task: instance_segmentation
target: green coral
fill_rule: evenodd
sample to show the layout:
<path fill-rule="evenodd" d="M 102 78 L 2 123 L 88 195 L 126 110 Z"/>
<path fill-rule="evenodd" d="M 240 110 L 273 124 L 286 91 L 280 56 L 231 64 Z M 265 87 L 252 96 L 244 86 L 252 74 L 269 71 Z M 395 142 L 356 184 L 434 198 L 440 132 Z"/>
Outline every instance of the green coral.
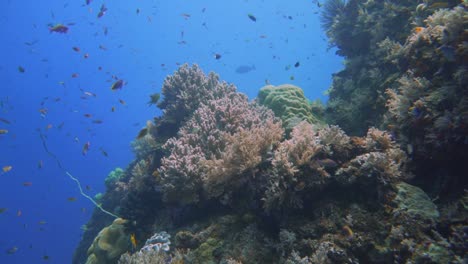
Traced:
<path fill-rule="evenodd" d="M 101 264 L 116 263 L 120 256 L 122 254 L 130 249 L 130 243 L 129 236 L 125 234 L 125 225 L 128 221 L 117 217 L 112 224 L 105 228 L 101 230 L 94 240 L 92 244 L 88 250 L 88 258 L 85 264 Z"/>
<path fill-rule="evenodd" d="M 124 176 L 124 170 L 118 167 L 109 173 L 105 180 L 105 184 L 107 188 L 107 189 L 111 189 L 113 185 L 117 182 Z"/>
<path fill-rule="evenodd" d="M 306 121 L 312 124 L 321 122 L 313 113 L 311 104 L 304 95 L 303 90 L 299 87 L 289 84 L 284 84 L 277 86 L 269 85 L 265 86 L 259 91 L 257 99 L 260 104 L 272 109 L 276 116 L 281 117 L 284 126 L 288 132 L 296 125 L 302 121 Z"/>
<path fill-rule="evenodd" d="M 104 194 L 100 192 L 101 193 L 97 193 L 94 197 L 94 200 L 99 203 L 101 202 L 104 196 Z"/>
<path fill-rule="evenodd" d="M 216 262 L 213 255 L 214 251 L 221 247 L 223 242 L 219 240 L 214 238 L 209 238 L 197 248 L 195 252 L 194 251 L 197 260 L 196 263 L 206 263 L 210 264 L 212 263 L 216 263 Z"/>
<path fill-rule="evenodd" d="M 397 191 L 397 195 L 394 201 L 398 204 L 398 209 L 407 213 L 411 216 L 414 217 L 418 216 L 424 219 L 433 220 L 437 220 L 439 213 L 435 204 L 433 203 L 425 192 L 419 188 L 403 182 L 396 185 Z"/>

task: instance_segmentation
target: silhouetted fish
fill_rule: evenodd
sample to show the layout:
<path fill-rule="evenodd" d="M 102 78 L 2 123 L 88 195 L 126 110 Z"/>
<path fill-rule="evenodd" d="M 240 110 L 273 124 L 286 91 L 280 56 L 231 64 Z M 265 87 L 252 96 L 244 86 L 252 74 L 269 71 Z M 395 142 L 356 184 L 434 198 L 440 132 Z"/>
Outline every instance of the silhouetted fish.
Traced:
<path fill-rule="evenodd" d="M 256 69 L 255 66 L 255 65 L 250 66 L 246 65 L 242 65 L 240 66 L 236 69 L 236 73 L 242 74 L 247 73 L 251 71 Z"/>

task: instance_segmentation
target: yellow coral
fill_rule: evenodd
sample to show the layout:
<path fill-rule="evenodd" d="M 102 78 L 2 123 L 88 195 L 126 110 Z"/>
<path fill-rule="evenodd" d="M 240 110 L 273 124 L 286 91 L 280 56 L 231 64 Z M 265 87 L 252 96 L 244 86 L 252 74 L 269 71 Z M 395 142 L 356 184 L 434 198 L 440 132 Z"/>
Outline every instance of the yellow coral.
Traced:
<path fill-rule="evenodd" d="M 121 218 L 117 218 L 112 224 L 108 226 L 101 230 L 94 240 L 92 244 L 88 250 L 88 258 L 85 264 L 107 264 L 116 263 L 120 256 L 125 252 L 130 249 L 129 244 L 129 237 L 124 231 L 124 226 L 128 221 Z"/>

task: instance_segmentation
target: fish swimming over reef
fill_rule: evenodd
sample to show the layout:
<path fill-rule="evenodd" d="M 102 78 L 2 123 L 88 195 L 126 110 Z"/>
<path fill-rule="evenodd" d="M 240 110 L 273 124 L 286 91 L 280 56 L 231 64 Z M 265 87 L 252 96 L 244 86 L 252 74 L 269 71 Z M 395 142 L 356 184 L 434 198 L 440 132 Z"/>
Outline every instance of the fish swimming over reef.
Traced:
<path fill-rule="evenodd" d="M 235 71 L 236 71 L 236 73 L 240 74 L 244 74 L 256 69 L 255 66 L 255 65 L 250 66 L 246 65 L 242 65 L 238 67 L 237 67 Z"/>
<path fill-rule="evenodd" d="M 149 106 L 153 105 L 157 105 L 158 102 L 160 98 L 160 94 L 158 93 L 153 93 L 155 94 L 151 94 L 150 97 L 150 101 L 148 103 Z"/>

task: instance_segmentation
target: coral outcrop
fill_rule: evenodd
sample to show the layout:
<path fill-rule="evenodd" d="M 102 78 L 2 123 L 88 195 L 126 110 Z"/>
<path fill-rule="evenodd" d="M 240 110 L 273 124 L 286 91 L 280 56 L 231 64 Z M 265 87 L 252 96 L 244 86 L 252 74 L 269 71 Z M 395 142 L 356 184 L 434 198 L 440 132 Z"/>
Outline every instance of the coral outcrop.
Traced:
<path fill-rule="evenodd" d="M 162 164 L 159 170 L 164 197 L 167 202 L 177 202 L 187 204 L 198 202 L 201 198 L 218 197 L 222 195 L 226 199 L 236 187 L 243 185 L 251 181 L 254 176 L 255 168 L 265 159 L 268 150 L 281 139 L 283 132 L 280 122 L 275 119 L 273 113 L 269 110 L 253 103 L 249 103 L 246 96 L 234 91 L 227 91 L 224 97 L 207 101 L 196 110 L 190 120 L 180 129 L 178 137 L 169 139 L 163 148 L 171 154 L 162 159 Z"/>
<path fill-rule="evenodd" d="M 124 176 L 124 172 L 121 168 L 117 168 L 115 169 L 109 173 L 105 180 L 105 182 L 106 188 L 110 189 L 114 188 L 114 185 Z"/>
<path fill-rule="evenodd" d="M 408 183 L 418 172 L 412 160 L 414 152 L 409 152 L 400 134 L 371 126 L 360 136 L 352 135 L 336 125 L 318 124 L 313 117 L 310 104 L 299 88 L 290 86 L 266 87 L 260 92 L 258 100 L 251 102 L 233 86 L 220 81 L 213 72 L 207 76 L 196 66 L 183 65 L 174 75 L 167 77 L 162 93 L 164 97 L 160 103 L 165 113 L 147 124 L 134 143 L 136 158 L 123 172 L 102 197 L 103 202 L 117 201 L 116 211 L 127 220 L 108 238 L 102 234 L 110 233 L 112 225 L 103 229 L 94 241 L 89 251 L 90 258 L 117 261 L 120 257 L 119 263 L 386 263 L 461 263 L 465 257 L 463 240 L 466 235 L 466 198 L 442 207 L 413 182 Z M 358 10 L 358 2 L 352 1 L 346 2 L 337 1 L 336 16 L 345 17 L 349 7 Z M 130 246 L 130 233 L 134 248 L 130 252 L 122 255 L 125 242 Z M 111 244 L 117 246 L 119 254 L 102 249 Z M 186 92 L 195 92 L 194 101 L 189 103 Z M 332 28 L 338 25 L 334 18 L 328 18 Z M 289 125 L 290 131 L 286 135 L 282 120 Z M 378 5 L 368 0 L 364 6 Z M 420 84 L 408 77 L 413 86 Z M 135 243 L 148 239 L 149 244 Z M 387 1 L 387 9 L 395 5 Z M 399 90 L 392 90 L 398 98 Z M 173 239 L 169 248 L 169 234 Z M 404 79 L 395 75 L 393 80 Z M 153 235 L 161 230 L 168 232 Z M 426 81 L 417 79 L 424 86 Z"/>
<path fill-rule="evenodd" d="M 280 117 L 286 130 L 289 131 L 296 125 L 302 121 L 306 121 L 312 124 L 320 122 L 316 116 L 312 112 L 311 102 L 305 97 L 302 89 L 296 86 L 289 84 L 284 84 L 278 86 L 268 85 L 261 88 L 258 94 L 257 99 L 258 103 L 271 109 L 277 117 Z"/>
<path fill-rule="evenodd" d="M 130 250 L 130 240 L 129 236 L 125 232 L 125 225 L 127 221 L 123 219 L 118 218 L 109 226 L 100 231 L 99 233 L 88 250 L 88 258 L 85 264 L 107 264 L 116 263 L 122 254 L 129 250 Z"/>

